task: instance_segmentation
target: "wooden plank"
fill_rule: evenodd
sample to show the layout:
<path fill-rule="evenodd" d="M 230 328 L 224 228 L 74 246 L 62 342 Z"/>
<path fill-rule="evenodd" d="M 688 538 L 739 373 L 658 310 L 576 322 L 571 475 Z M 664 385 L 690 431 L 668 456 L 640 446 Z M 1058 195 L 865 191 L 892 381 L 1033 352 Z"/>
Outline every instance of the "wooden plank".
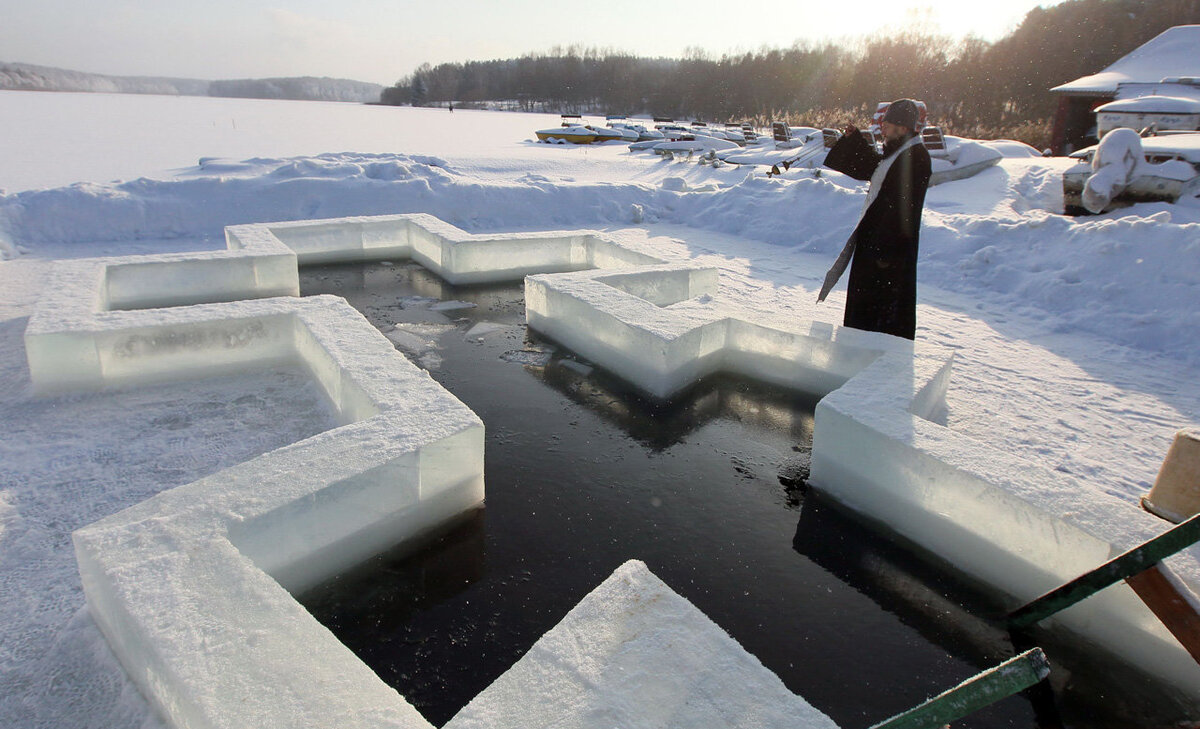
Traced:
<path fill-rule="evenodd" d="M 1132 588 L 1196 661 L 1200 664 L 1200 617 L 1197 613 L 1194 605 L 1178 591 L 1174 583 L 1165 575 L 1161 564 L 1126 579 L 1126 583 Z"/>
<path fill-rule="evenodd" d="M 911 709 L 875 725 L 870 729 L 935 729 L 962 718 L 978 710 L 1039 683 L 1047 677 L 1049 670 L 1047 659 L 1040 648 L 1033 648 L 993 668 L 983 672 L 951 689 Z"/>
<path fill-rule="evenodd" d="M 1162 534 L 1128 551 L 1112 560 L 1009 613 L 1007 620 L 1009 629 L 1017 630 L 1028 627 L 1082 600 L 1111 585 L 1143 572 L 1168 557 L 1200 540 L 1200 513 Z"/>

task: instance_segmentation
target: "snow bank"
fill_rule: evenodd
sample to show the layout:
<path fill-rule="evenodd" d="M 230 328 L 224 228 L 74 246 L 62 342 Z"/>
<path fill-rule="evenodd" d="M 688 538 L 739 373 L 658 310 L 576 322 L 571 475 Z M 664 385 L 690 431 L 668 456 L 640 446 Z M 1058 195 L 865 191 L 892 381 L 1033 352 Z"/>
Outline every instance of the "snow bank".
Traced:
<path fill-rule="evenodd" d="M 631 183 L 561 183 L 531 179 L 523 184 L 482 184 L 443 160 L 424 156 L 369 154 L 331 154 L 305 158 L 248 160 L 240 163 L 209 159 L 173 180 L 142 179 L 105 185 L 82 183 L 64 188 L 28 191 L 0 197 L 0 229 L 7 230 L 12 240 L 31 252 L 46 244 L 93 244 L 97 242 L 187 238 L 220 239 L 224 227 L 268 220 L 282 221 L 413 212 L 426 212 L 468 230 L 522 227 L 555 227 L 577 221 L 628 222 L 634 202 L 660 209 L 656 187 Z"/>
<path fill-rule="evenodd" d="M 830 170 L 804 170 L 773 179 L 735 167 L 722 170 L 662 162 L 655 177 L 682 179 L 686 184 L 672 187 L 639 182 L 567 181 L 532 174 L 516 182 L 484 183 L 460 171 L 458 163 L 417 155 L 329 154 L 309 158 L 205 161 L 174 179 L 79 185 L 0 196 L 0 227 L 14 244 L 29 252 L 114 241 L 170 239 L 220 239 L 222 227 L 266 219 L 285 220 L 424 211 L 468 231 L 618 225 L 636 221 L 678 223 L 813 253 L 836 254 L 852 229 L 865 185 Z M 937 186 L 928 193 L 918 270 L 922 285 L 990 297 L 1009 306 L 1052 314 L 1065 330 L 1084 330 L 1118 343 L 1162 351 L 1185 362 L 1200 363 L 1200 342 L 1173 335 L 1173 326 L 1196 326 L 1200 284 L 1196 267 L 1177 264 L 1194 258 L 1200 231 L 1200 206 L 1143 204 L 1096 219 L 1061 217 L 1061 191 L 1054 160 L 1028 159 L 1007 161 L 974 177 Z"/>

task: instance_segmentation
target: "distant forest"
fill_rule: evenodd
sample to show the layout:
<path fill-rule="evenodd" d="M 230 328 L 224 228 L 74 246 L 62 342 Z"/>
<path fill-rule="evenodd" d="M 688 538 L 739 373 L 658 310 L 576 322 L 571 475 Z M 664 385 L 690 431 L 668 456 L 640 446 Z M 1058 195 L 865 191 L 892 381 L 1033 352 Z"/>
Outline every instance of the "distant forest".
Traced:
<path fill-rule="evenodd" d="M 950 133 L 989 138 L 1004 136 L 1044 147 L 1056 101 L 1047 91 L 1054 86 L 1100 70 L 1171 26 L 1200 23 L 1200 0 L 1068 0 L 1050 8 L 1034 8 L 1010 35 L 992 43 L 977 38 L 955 39 L 923 30 L 919 25 L 857 41 L 853 46 L 798 43 L 787 49 L 767 49 L 715 58 L 693 49 L 682 59 L 644 58 L 609 50 L 573 47 L 506 60 L 424 65 L 382 92 L 381 103 L 395 105 L 472 105 L 500 100 L 522 110 L 653 115 L 727 122 L 783 120 L 823 127 L 863 118 L 876 102 L 906 96 L 926 101 L 932 117 Z"/>
<path fill-rule="evenodd" d="M 194 79 L 144 76 L 112 76 L 23 63 L 0 62 L 0 89 L 7 90 L 145 94 L 355 102 L 376 102 L 384 86 L 376 84 L 343 79 L 309 77 L 221 80 L 213 81 Z"/>

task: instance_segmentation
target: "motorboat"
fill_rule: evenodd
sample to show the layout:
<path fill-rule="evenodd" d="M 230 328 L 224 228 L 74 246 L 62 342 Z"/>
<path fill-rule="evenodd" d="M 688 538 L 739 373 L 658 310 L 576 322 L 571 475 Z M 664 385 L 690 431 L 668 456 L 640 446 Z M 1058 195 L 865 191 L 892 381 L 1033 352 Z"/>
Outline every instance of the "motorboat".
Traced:
<path fill-rule="evenodd" d="M 718 153 L 725 151 L 741 149 L 735 141 L 702 134 L 696 134 L 690 139 L 680 139 L 673 141 L 664 141 L 652 146 L 653 151 L 658 154 L 699 153 L 706 153 L 712 151 Z"/>
<path fill-rule="evenodd" d="M 814 169 L 822 166 L 827 152 L 841 135 L 834 129 L 818 129 L 801 127 L 788 129 L 788 144 L 782 145 L 777 141 L 771 147 L 746 149 L 721 156 L 728 163 L 761 165 L 770 167 L 768 174 L 772 176 L 793 169 Z M 994 144 L 986 142 L 944 135 L 939 127 L 925 127 L 920 137 L 931 157 L 931 171 L 930 186 L 971 177 L 998 163 L 1006 155 Z M 863 130 L 864 136 L 879 149 L 879 137 L 871 130 Z M 1026 147 L 1030 156 L 1039 156 L 1036 150 L 1026 145 L 1019 146 Z"/>
<path fill-rule="evenodd" d="M 1200 128 L 1200 98 L 1156 94 L 1115 100 L 1095 108 L 1098 135 L 1102 136 L 1114 128 L 1151 129 L 1156 131 L 1173 130 L 1183 130 L 1194 131 Z"/>
<path fill-rule="evenodd" d="M 929 183 L 930 187 L 952 181 L 973 177 L 988 168 L 997 165 L 1004 156 L 1002 152 L 985 142 L 951 136 L 943 135 L 938 127 L 929 127 L 922 134 L 922 139 L 931 158 L 931 175 Z M 1030 149 L 1035 156 L 1036 150 Z"/>
<path fill-rule="evenodd" d="M 658 142 L 665 141 L 665 135 L 656 129 L 649 129 L 642 125 L 630 124 L 625 124 L 622 128 L 635 132 L 637 135 L 636 142 L 644 142 L 651 141 Z M 613 128 L 617 128 L 616 124 Z"/>
<path fill-rule="evenodd" d="M 599 135 L 593 130 L 583 125 L 574 125 L 536 131 L 535 133 L 539 141 L 560 144 L 568 143 L 579 144 L 589 144 L 596 141 Z"/>
<path fill-rule="evenodd" d="M 1079 162 L 1063 172 L 1064 212 L 1069 215 L 1096 214 L 1142 202 L 1155 201 L 1173 203 L 1183 199 L 1200 197 L 1200 131 L 1146 131 L 1146 137 L 1128 128 L 1116 128 L 1104 135 L 1099 143 L 1071 154 Z"/>
<path fill-rule="evenodd" d="M 621 130 L 610 127 L 600 127 L 588 125 L 586 128 L 592 131 L 595 136 L 594 143 L 602 143 L 612 141 L 618 141 L 623 142 L 630 141 Z"/>

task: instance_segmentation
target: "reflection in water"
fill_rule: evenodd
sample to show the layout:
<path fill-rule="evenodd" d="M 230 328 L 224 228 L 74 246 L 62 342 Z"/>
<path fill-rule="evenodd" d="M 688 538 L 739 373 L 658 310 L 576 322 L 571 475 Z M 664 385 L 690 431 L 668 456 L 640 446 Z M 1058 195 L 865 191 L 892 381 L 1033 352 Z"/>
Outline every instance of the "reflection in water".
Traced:
<path fill-rule="evenodd" d="M 444 530 L 422 542 L 425 546 L 413 554 L 413 545 L 405 545 L 375 557 L 298 595 L 297 600 L 388 684 L 404 687 L 406 698 L 417 707 L 436 703 L 457 683 L 467 683 L 454 674 L 470 669 L 431 659 L 442 650 L 437 640 L 431 640 L 414 618 L 461 595 L 486 574 L 484 510 L 478 508 Z"/>
<path fill-rule="evenodd" d="M 942 569 L 914 560 L 912 554 L 869 529 L 817 494 L 809 494 L 802 508 L 793 543 L 794 549 L 823 567 L 899 617 L 931 640 L 981 666 L 996 664 L 1012 656 L 1012 647 L 1007 634 L 1001 627 L 976 616 L 1000 614 L 1002 606 L 948 578 Z"/>
<path fill-rule="evenodd" d="M 328 627 L 337 631 L 343 642 L 353 648 L 357 645 L 368 649 L 379 642 L 380 636 L 403 631 L 403 627 L 414 614 L 453 597 L 484 576 L 486 567 L 484 509 L 473 510 L 435 534 L 429 535 L 418 544 L 405 544 L 371 558 L 359 565 L 305 591 L 298 599 Z"/>
<path fill-rule="evenodd" d="M 710 421 L 725 419 L 784 434 L 797 443 L 810 443 L 812 438 L 813 410 L 819 397 L 774 386 L 720 374 L 706 378 L 695 386 L 667 401 L 657 401 L 641 394 L 626 382 L 597 368 L 582 366 L 569 355 L 551 357 L 545 366 L 526 366 L 529 372 L 573 401 L 597 413 L 652 450 L 661 451 L 679 443 Z"/>
<path fill-rule="evenodd" d="M 1051 659 L 1050 692 L 1043 686 L 1025 692 L 1035 711 L 1039 728 L 1052 729 L 1059 726 L 1113 729 L 1140 726 L 1167 727 L 1188 713 L 1187 704 L 1162 690 L 1144 676 L 1114 660 L 1097 660 L 1097 648 L 1089 647 L 1086 655 L 1070 637 L 1044 632 L 1014 640 L 1005 627 L 1002 617 L 1011 605 L 984 588 L 952 577 L 955 571 L 952 564 L 916 558 L 896 540 L 862 524 L 837 505 L 813 493 L 805 499 L 792 545 L 796 551 L 817 563 L 940 646 L 982 668 L 995 665 L 1032 646 L 1041 646 Z"/>

